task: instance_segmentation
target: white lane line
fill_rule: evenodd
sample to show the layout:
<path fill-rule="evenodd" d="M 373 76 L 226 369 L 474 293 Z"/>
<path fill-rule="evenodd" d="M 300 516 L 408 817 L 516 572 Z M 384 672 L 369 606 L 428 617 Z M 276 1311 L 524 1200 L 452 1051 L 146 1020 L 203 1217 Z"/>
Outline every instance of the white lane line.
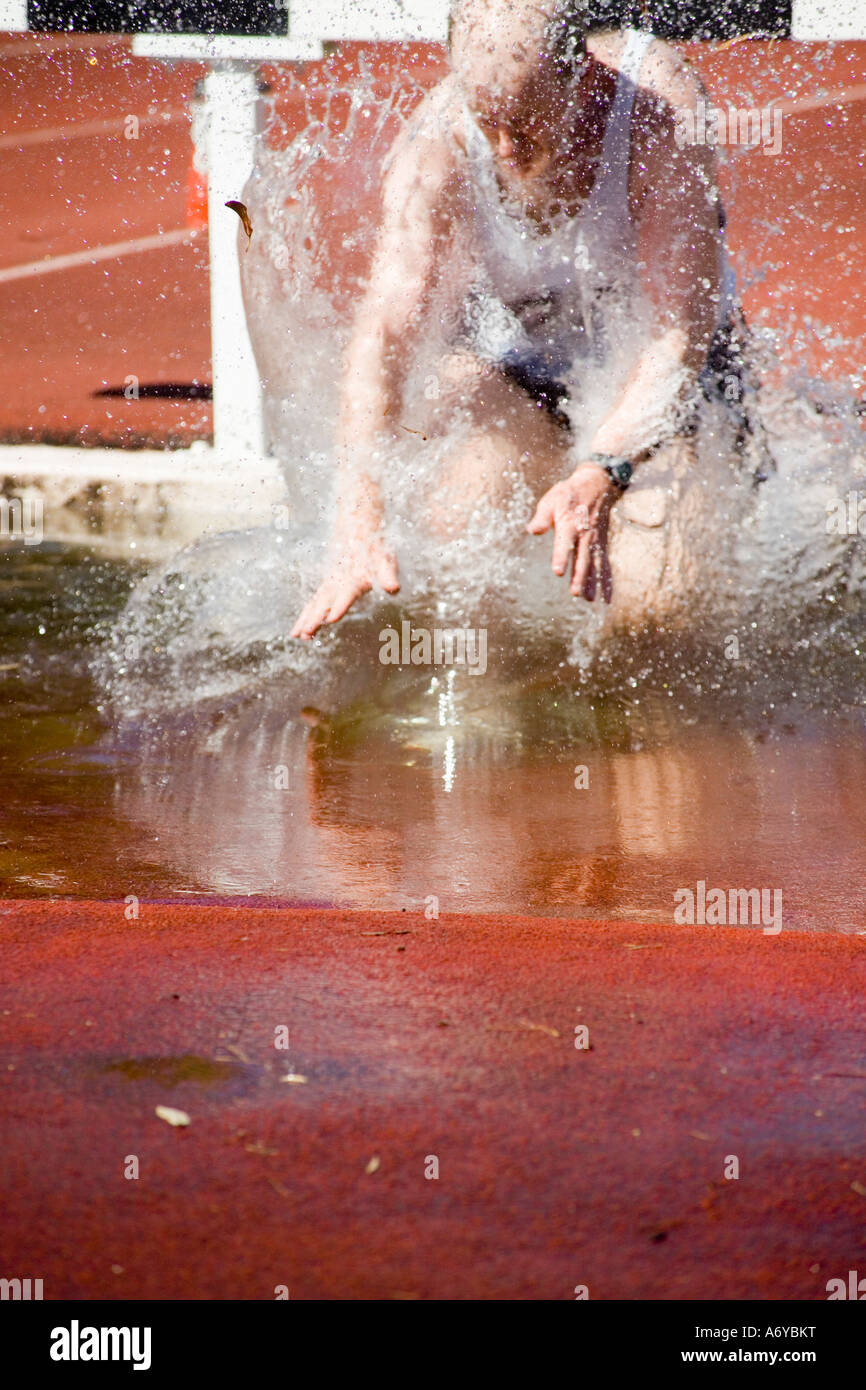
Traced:
<path fill-rule="evenodd" d="M 77 252 L 16 265 L 0 270 L 0 284 L 108 260 L 119 259 L 123 256 L 161 249 L 186 242 L 193 242 L 198 235 L 197 229 L 183 228 L 121 242 L 95 247 Z"/>
<path fill-rule="evenodd" d="M 823 96 L 800 99 L 794 98 L 770 103 L 777 109 L 786 114 L 790 114 L 820 109 L 824 107 L 836 107 L 861 100 L 866 99 L 866 84 L 856 84 L 832 91 Z"/>
<path fill-rule="evenodd" d="M 108 134 L 123 135 L 127 115 L 110 118 L 60 126 L 48 127 L 0 136 L 0 150 L 21 149 L 49 142 L 91 137 Z M 189 113 L 184 109 L 161 112 L 156 115 L 138 116 L 138 124 L 140 129 L 179 123 L 183 121 L 190 123 Z M 130 110 L 129 115 L 137 114 Z"/>

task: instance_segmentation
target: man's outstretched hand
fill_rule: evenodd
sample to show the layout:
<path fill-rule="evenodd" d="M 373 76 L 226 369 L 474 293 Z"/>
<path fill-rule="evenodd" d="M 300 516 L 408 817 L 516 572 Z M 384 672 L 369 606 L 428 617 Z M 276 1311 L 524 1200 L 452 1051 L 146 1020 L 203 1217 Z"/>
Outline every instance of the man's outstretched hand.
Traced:
<path fill-rule="evenodd" d="M 571 570 L 570 593 L 593 601 L 600 580 L 602 598 L 609 603 L 612 595 L 612 579 L 608 553 L 608 525 L 611 505 L 620 493 L 601 466 L 594 464 L 581 464 L 569 478 L 557 483 L 544 494 L 527 529 L 532 534 L 541 535 L 553 527 L 555 531 L 552 568 L 560 576 Z"/>
<path fill-rule="evenodd" d="M 541 499 L 528 531 L 539 536 L 553 527 L 555 532 L 552 569 L 561 576 L 571 567 L 570 593 L 594 600 L 600 578 L 602 596 L 609 603 L 613 589 L 607 548 L 609 511 L 619 492 L 603 470 L 595 464 L 581 464 L 569 478 L 554 485 Z M 296 621 L 291 636 L 309 640 L 322 625 L 337 623 L 359 597 L 376 587 L 387 593 L 398 593 L 400 586 L 396 559 L 387 548 L 379 530 L 372 527 L 343 538 L 336 536 L 333 548 L 334 557 L 325 578 Z"/>
<path fill-rule="evenodd" d="M 333 547 L 334 557 L 325 578 L 298 618 L 291 635 L 308 641 L 324 623 L 335 623 L 342 618 L 356 600 L 376 586 L 388 593 L 396 593 L 400 587 L 396 558 L 387 549 L 380 534 L 374 532 L 363 537 L 355 537 L 343 543 L 337 537 Z"/>

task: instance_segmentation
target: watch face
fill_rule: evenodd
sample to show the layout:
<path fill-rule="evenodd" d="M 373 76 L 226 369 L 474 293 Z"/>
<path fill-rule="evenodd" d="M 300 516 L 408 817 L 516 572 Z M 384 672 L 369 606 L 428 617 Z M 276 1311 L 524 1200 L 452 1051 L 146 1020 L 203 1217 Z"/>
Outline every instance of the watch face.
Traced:
<path fill-rule="evenodd" d="M 612 478 L 619 486 L 623 488 L 627 487 L 632 475 L 632 468 L 630 462 L 625 461 L 618 463 L 609 465 L 607 470 Z"/>

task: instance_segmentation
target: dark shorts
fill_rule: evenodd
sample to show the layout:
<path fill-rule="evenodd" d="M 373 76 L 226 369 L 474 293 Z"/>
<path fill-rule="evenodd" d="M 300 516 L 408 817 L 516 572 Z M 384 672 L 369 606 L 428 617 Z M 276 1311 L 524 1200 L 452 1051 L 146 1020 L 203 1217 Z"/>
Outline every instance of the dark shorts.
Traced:
<path fill-rule="evenodd" d="M 570 420 L 561 405 L 568 399 L 569 389 L 558 376 L 567 372 L 569 363 L 555 361 L 548 356 L 541 354 L 528 358 L 515 351 L 507 353 L 498 365 L 503 374 L 521 388 L 560 425 L 567 429 L 571 429 Z"/>
<path fill-rule="evenodd" d="M 709 401 L 723 399 L 738 418 L 739 428 L 748 431 L 749 427 L 744 401 L 746 370 L 746 325 L 740 309 L 735 307 L 717 329 L 709 346 L 705 365 L 699 377 L 702 394 Z M 540 354 L 529 358 L 515 351 L 505 355 L 497 365 L 505 376 L 523 389 L 558 424 L 567 429 L 571 428 L 569 418 L 564 409 L 569 392 L 563 378 L 570 364 L 547 354 Z M 696 410 L 693 416 L 679 432 L 686 435 L 694 434 L 698 426 Z"/>

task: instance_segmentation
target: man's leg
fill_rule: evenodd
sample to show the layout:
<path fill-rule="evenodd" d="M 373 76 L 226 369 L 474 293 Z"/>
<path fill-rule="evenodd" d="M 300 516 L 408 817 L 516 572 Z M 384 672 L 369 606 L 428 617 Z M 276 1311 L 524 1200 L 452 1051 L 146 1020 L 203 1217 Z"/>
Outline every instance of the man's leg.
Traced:
<path fill-rule="evenodd" d="M 634 630 L 649 621 L 687 628 L 697 620 L 696 604 L 720 585 L 724 590 L 740 527 L 755 504 L 756 492 L 725 448 L 699 448 L 699 435 L 689 434 L 670 439 L 654 456 L 636 468 L 631 486 L 613 508 L 610 531 L 610 550 L 614 595 L 610 623 Z"/>
<path fill-rule="evenodd" d="M 687 625 L 693 614 L 694 600 L 707 580 L 707 558 L 726 542 L 747 509 L 752 491 L 725 451 L 699 465 L 696 434 L 675 436 L 635 469 L 632 484 L 612 508 L 609 540 L 614 600 L 606 615 L 611 626 L 635 630 L 652 621 Z M 445 537 L 460 534 L 478 507 L 502 505 L 519 481 L 526 484 L 536 502 L 551 485 L 567 477 L 575 466 L 572 435 L 522 389 L 496 369 L 486 369 L 462 352 L 440 362 L 439 377 L 443 387 L 436 414 L 426 426 L 433 438 L 453 431 L 456 412 L 464 417 L 457 427 L 458 442 L 442 464 L 439 485 L 428 502 L 431 530 Z M 565 581 L 551 573 L 550 582 L 567 592 Z"/>
<path fill-rule="evenodd" d="M 479 505 L 502 506 L 517 484 L 524 481 L 535 497 L 571 470 L 568 451 L 571 440 L 569 433 L 545 408 L 500 371 L 468 353 L 454 353 L 441 360 L 437 373 L 443 390 L 426 427 L 433 438 L 456 433 L 457 443 L 442 465 L 439 484 L 431 500 L 431 526 L 441 535 L 459 534 Z"/>
<path fill-rule="evenodd" d="M 649 621 L 673 621 L 687 611 L 689 595 L 696 581 L 696 535 L 701 488 L 694 435 L 670 439 L 650 459 L 636 467 L 631 485 L 612 509 L 610 528 L 610 559 L 613 578 L 613 604 L 610 617 L 615 626 L 637 628 Z"/>

